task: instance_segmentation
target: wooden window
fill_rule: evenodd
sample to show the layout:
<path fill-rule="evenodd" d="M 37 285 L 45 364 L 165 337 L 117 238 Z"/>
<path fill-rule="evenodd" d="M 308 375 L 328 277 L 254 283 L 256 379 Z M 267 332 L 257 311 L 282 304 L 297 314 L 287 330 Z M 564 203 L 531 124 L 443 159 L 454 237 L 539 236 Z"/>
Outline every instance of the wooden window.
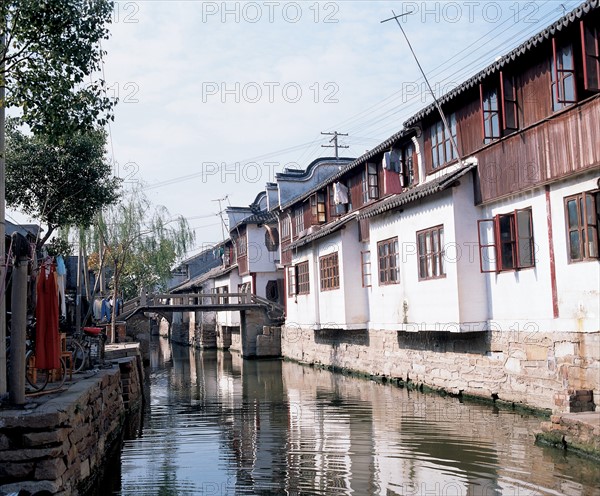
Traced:
<path fill-rule="evenodd" d="M 576 102 L 576 82 L 575 69 L 572 44 L 567 44 L 562 46 L 558 46 L 555 37 L 552 41 L 553 52 L 553 56 L 551 60 L 551 73 L 552 81 L 551 85 L 553 102 L 553 110 L 559 110 L 568 105 Z"/>
<path fill-rule="evenodd" d="M 502 118 L 502 128 L 505 134 L 519 130 L 518 109 L 518 104 L 515 80 L 514 76 L 506 75 L 501 71 L 500 74 L 500 86 L 502 98 L 501 114 Z"/>
<path fill-rule="evenodd" d="M 377 165 L 374 163 L 367 163 L 361 175 L 362 193 L 362 203 L 365 204 L 371 200 L 379 198 L 379 191 L 378 176 Z"/>
<path fill-rule="evenodd" d="M 274 227 L 269 226 L 265 226 L 265 245 L 268 251 L 271 252 L 277 251 L 279 244 L 279 237 L 278 230 Z"/>
<path fill-rule="evenodd" d="M 458 158 L 454 146 L 452 145 L 451 136 L 455 139 L 453 140 L 457 143 L 457 135 L 456 114 L 450 114 L 447 118 L 450 135 L 444 126 L 442 121 L 438 122 L 430 128 L 430 133 L 432 152 L 432 165 L 433 169 L 438 168 L 453 160 Z"/>
<path fill-rule="evenodd" d="M 497 89 L 484 90 L 483 85 L 480 83 L 480 99 L 482 111 L 482 123 L 484 143 L 488 143 L 501 137 L 500 122 L 500 104 Z"/>
<path fill-rule="evenodd" d="M 365 287 L 372 287 L 371 268 L 371 264 L 370 251 L 361 251 L 361 264 L 362 286 Z"/>
<path fill-rule="evenodd" d="M 302 262 L 295 266 L 296 270 L 297 290 L 297 294 L 309 294 L 310 290 L 309 279 L 309 263 L 308 261 Z"/>
<path fill-rule="evenodd" d="M 370 238 L 370 222 L 368 218 L 364 218 L 366 219 L 360 219 L 358 223 L 358 234 L 359 242 L 368 242 Z"/>
<path fill-rule="evenodd" d="M 246 233 L 242 233 L 236 240 L 237 254 L 238 257 L 247 255 L 247 240 Z"/>
<path fill-rule="evenodd" d="M 584 83 L 584 89 L 590 91 L 600 91 L 600 29 L 594 26 L 588 26 L 582 20 L 580 24 L 581 31 L 581 35 Z"/>
<path fill-rule="evenodd" d="M 282 218 L 281 219 L 281 231 L 282 239 L 286 239 L 290 238 L 291 234 L 291 224 L 290 217 L 286 214 L 288 213 L 284 213 Z"/>
<path fill-rule="evenodd" d="M 298 236 L 300 232 L 304 231 L 304 212 L 302 207 L 295 209 L 294 213 L 295 231 L 295 235 Z"/>
<path fill-rule="evenodd" d="M 415 184 L 415 174 L 414 153 L 415 151 L 414 146 L 412 143 L 402 150 L 401 174 L 400 178 L 402 187 L 409 187 Z"/>
<path fill-rule="evenodd" d="M 397 237 L 382 241 L 377 244 L 378 250 L 379 285 L 398 284 L 399 282 L 399 261 L 398 238 Z"/>
<path fill-rule="evenodd" d="M 422 280 L 440 278 L 445 277 L 445 270 L 443 262 L 444 256 L 444 230 L 442 225 L 417 232 L 417 242 L 419 265 L 419 279 Z"/>
<path fill-rule="evenodd" d="M 340 285 L 339 270 L 338 253 L 336 252 L 319 258 L 320 278 L 320 287 L 321 291 L 325 291 L 339 289 Z"/>
<path fill-rule="evenodd" d="M 325 192 L 317 192 L 310 197 L 310 201 L 312 221 L 312 225 L 326 223 L 325 200 Z"/>
<path fill-rule="evenodd" d="M 217 294 L 228 294 L 229 292 L 229 287 L 227 286 L 220 286 L 222 287 L 218 287 L 214 288 L 214 292 Z M 219 297 L 217 301 L 217 303 L 224 304 L 228 304 L 229 302 L 229 298 L 227 297 Z"/>
<path fill-rule="evenodd" d="M 288 292 L 288 296 L 293 296 L 297 294 L 296 266 L 290 266 L 292 267 L 287 267 L 287 274 Z"/>
<path fill-rule="evenodd" d="M 522 269 L 535 266 L 532 214 L 531 209 L 522 209 L 506 214 L 500 214 L 491 219 L 478 220 L 480 260 L 480 267 L 482 272 L 495 272 Z M 486 243 L 482 242 L 482 238 L 488 239 Z"/>
<path fill-rule="evenodd" d="M 599 251 L 598 247 L 599 243 L 598 232 L 599 205 L 598 201 L 599 197 L 599 192 L 586 192 L 565 198 L 565 211 L 567 231 L 568 258 L 569 262 L 577 262 L 587 260 L 595 260 L 599 258 Z"/>

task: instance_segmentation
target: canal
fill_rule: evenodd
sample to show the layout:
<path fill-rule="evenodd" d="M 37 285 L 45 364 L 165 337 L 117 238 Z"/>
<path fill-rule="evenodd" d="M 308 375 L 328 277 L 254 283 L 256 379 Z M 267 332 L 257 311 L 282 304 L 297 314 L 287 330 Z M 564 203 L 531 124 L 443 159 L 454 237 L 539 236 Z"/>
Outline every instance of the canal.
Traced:
<path fill-rule="evenodd" d="M 539 419 L 484 404 L 463 403 L 458 399 L 417 392 L 281 361 L 244 361 L 235 353 L 211 351 L 200 352 L 170 344 L 162 338 L 152 349 L 149 392 L 142 428 L 138 437 L 123 442 L 119 467 L 112 472 L 111 480 L 103 480 L 103 494 L 139 495 L 264 495 L 269 494 L 306 495 L 450 495 L 481 496 L 504 495 L 600 495 L 600 474 L 596 463 L 549 448 L 535 447 L 533 433 L 539 424 Z"/>

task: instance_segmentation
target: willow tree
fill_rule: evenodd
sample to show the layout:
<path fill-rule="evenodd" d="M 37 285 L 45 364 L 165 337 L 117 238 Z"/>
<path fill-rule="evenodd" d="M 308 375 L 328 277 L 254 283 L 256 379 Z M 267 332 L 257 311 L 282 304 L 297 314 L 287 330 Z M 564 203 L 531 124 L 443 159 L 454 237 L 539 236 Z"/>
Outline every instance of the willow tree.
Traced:
<path fill-rule="evenodd" d="M 90 236 L 98 249 L 103 253 L 103 263 L 112 273 L 111 287 L 114 303 L 123 289 L 125 299 L 129 299 L 138 295 L 143 288 L 163 289 L 170 275 L 170 270 L 176 260 L 184 255 L 194 240 L 194 234 L 184 217 L 171 218 L 167 209 L 162 206 L 154 206 L 144 194 L 140 185 L 125 193 L 121 202 L 108 208 L 99 216 L 90 232 Z M 111 320 L 111 334 L 113 337 L 117 304 L 113 304 Z"/>

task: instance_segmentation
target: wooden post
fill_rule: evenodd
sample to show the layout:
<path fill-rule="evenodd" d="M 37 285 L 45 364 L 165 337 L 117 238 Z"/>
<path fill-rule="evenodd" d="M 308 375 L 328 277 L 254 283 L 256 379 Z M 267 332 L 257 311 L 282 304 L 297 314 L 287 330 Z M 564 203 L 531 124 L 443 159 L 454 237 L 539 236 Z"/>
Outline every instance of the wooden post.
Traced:
<path fill-rule="evenodd" d="M 21 405 L 25 404 L 26 344 L 27 298 L 27 280 L 28 252 L 29 246 L 27 241 L 19 232 L 12 235 L 15 258 L 12 279 L 12 314 L 10 360 L 9 381 L 9 393 L 10 401 L 15 405 Z"/>

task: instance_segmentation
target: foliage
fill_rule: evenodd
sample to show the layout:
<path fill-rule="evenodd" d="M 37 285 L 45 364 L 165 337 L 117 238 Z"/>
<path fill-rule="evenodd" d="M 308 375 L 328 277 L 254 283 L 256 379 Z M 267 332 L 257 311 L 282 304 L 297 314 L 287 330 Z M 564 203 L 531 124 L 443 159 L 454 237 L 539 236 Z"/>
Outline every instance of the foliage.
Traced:
<path fill-rule="evenodd" d="M 100 47 L 101 40 L 109 38 L 107 26 L 111 21 L 113 6 L 112 0 L 3 0 L 0 4 L 0 35 L 4 36 L 6 46 L 0 48 L 0 77 L 4 80 L 7 90 L 6 107 L 18 107 L 22 114 L 21 119 L 36 133 L 41 132 L 52 138 L 67 135 L 77 130 L 90 129 L 97 125 L 102 126 L 112 119 L 112 109 L 115 102 L 106 96 L 106 82 L 100 79 L 90 81 L 91 75 L 101 70 L 104 53 Z"/>
<path fill-rule="evenodd" d="M 97 220 L 89 236 L 93 241 L 87 245 L 93 246 L 102 242 L 106 259 L 105 265 L 112 269 L 113 277 L 111 285 L 116 295 L 123 291 L 125 300 L 137 296 L 142 288 L 157 289 L 163 287 L 170 275 L 170 269 L 176 260 L 184 254 L 195 238 L 185 219 L 181 217 L 171 219 L 166 208 L 153 206 L 143 192 L 139 185 L 126 195 L 119 204 L 111 206 Z"/>
<path fill-rule="evenodd" d="M 73 254 L 73 247 L 66 237 L 60 236 L 56 236 L 46 244 L 48 255 L 56 257 L 61 254 L 64 258 Z"/>
<path fill-rule="evenodd" d="M 105 158 L 106 134 L 100 130 L 74 133 L 61 139 L 59 143 L 51 143 L 46 135 L 28 136 L 19 131 L 14 122 L 9 122 L 7 130 L 6 173 L 6 200 L 8 205 L 20 210 L 46 224 L 48 228 L 39 245 L 43 245 L 57 227 L 90 226 L 97 213 L 105 206 L 115 203 L 118 199 L 120 179 L 111 177 L 111 167 Z"/>

